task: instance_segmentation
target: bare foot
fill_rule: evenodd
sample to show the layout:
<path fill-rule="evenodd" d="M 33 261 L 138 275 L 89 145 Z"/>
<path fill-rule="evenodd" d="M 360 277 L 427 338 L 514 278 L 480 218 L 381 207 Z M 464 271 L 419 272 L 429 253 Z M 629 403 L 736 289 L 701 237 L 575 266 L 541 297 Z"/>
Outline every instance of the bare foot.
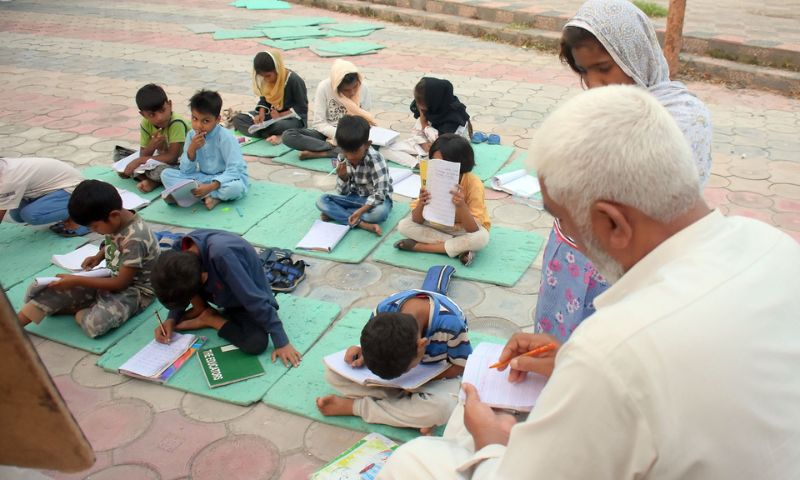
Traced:
<path fill-rule="evenodd" d="M 208 308 L 195 318 L 183 320 L 175 326 L 175 330 L 192 330 L 209 327 L 218 330 L 226 323 L 226 319 L 219 314 L 214 308 Z"/>
<path fill-rule="evenodd" d="M 434 427 L 424 427 L 419 429 L 421 435 L 426 436 L 431 436 L 434 430 Z"/>
<path fill-rule="evenodd" d="M 175 205 L 177 203 L 172 195 L 167 195 L 169 196 L 163 197 L 164 202 L 171 205 Z"/>
<path fill-rule="evenodd" d="M 273 135 L 267 138 L 266 137 L 266 141 L 274 145 L 279 145 L 281 142 L 281 136 L 277 135 Z"/>
<path fill-rule="evenodd" d="M 331 154 L 326 151 L 317 152 L 311 151 L 302 151 L 299 153 L 299 157 L 301 160 L 317 158 L 323 158 L 327 157 Z"/>
<path fill-rule="evenodd" d="M 374 233 L 379 236 L 383 235 L 382 234 L 382 230 L 378 224 L 368 223 L 370 222 L 361 221 L 358 225 L 358 227 Z"/>
<path fill-rule="evenodd" d="M 221 200 L 214 198 L 210 196 L 208 196 L 203 199 L 203 201 L 205 205 L 208 210 L 212 210 L 215 207 L 220 203 L 221 203 Z"/>
<path fill-rule="evenodd" d="M 146 178 L 140 181 L 137 185 L 138 190 L 144 193 L 150 192 L 156 188 L 158 184 L 154 181 Z"/>
<path fill-rule="evenodd" d="M 353 399 L 346 398 L 335 395 L 328 395 L 323 397 L 317 398 L 316 402 L 318 410 L 325 416 L 353 416 Z"/>
<path fill-rule="evenodd" d="M 70 218 L 67 218 L 64 222 L 64 227 L 67 229 L 72 230 L 76 230 L 81 227 L 75 221 Z"/>
<path fill-rule="evenodd" d="M 321 214 L 320 215 L 320 219 L 323 221 L 327 222 L 331 221 L 331 218 L 325 214 L 323 213 Z"/>

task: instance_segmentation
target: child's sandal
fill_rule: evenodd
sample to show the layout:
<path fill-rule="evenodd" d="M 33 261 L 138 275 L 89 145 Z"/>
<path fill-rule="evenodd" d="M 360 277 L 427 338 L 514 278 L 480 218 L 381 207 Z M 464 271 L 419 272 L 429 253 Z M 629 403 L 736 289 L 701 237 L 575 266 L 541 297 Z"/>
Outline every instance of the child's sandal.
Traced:
<path fill-rule="evenodd" d="M 414 240 L 406 238 L 399 240 L 392 245 L 399 250 L 408 251 L 414 251 L 415 247 L 418 242 Z"/>
<path fill-rule="evenodd" d="M 466 251 L 459 255 L 459 259 L 462 264 L 462 265 L 467 266 L 471 265 L 473 263 L 475 256 L 474 252 L 470 251 Z"/>

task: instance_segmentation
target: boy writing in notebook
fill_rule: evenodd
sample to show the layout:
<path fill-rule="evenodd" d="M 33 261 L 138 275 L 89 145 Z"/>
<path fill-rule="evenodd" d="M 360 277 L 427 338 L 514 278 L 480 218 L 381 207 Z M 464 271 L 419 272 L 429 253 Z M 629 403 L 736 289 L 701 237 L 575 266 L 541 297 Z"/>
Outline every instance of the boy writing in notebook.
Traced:
<path fill-rule="evenodd" d="M 189 233 L 181 240 L 180 251 L 164 252 L 154 266 L 152 280 L 157 297 L 170 310 L 167 320 L 154 330 L 157 342 L 168 343 L 173 330 L 190 330 L 208 327 L 216 329 L 219 336 L 246 353 L 256 355 L 265 351 L 271 339 L 275 348 L 272 354 L 272 361 L 279 357 L 284 364 L 298 366 L 302 356 L 291 344 L 277 312 L 278 305 L 272 293 L 255 249 L 239 235 L 217 230 L 201 229 Z M 209 303 L 216 305 L 220 310 L 210 307 Z"/>
<path fill-rule="evenodd" d="M 203 201 L 206 207 L 210 210 L 223 201 L 232 201 L 242 198 L 247 192 L 249 184 L 247 170 L 238 141 L 228 129 L 219 126 L 222 98 L 216 91 L 201 90 L 191 97 L 190 102 L 192 130 L 188 134 L 186 140 L 188 144 L 180 159 L 180 168 L 163 170 L 161 177 L 164 187 L 168 189 L 182 182 L 194 180 L 199 185 L 192 190 L 192 194 Z M 174 199 L 167 195 L 165 201 L 174 203 Z"/>
<path fill-rule="evenodd" d="M 321 212 L 321 219 L 360 228 L 382 235 L 382 231 L 379 224 L 389 216 L 392 206 L 392 182 L 386 162 L 380 153 L 370 147 L 372 143 L 369 139 L 370 124 L 363 118 L 358 116 L 346 115 L 339 120 L 335 135 L 336 141 L 341 151 L 335 171 L 337 175 L 336 194 L 324 194 L 317 200 L 317 207 Z"/>
<path fill-rule="evenodd" d="M 189 128 L 186 120 L 172 110 L 172 102 L 168 98 L 163 88 L 154 84 L 148 84 L 138 90 L 136 96 L 136 103 L 140 114 L 143 118 L 140 124 L 140 157 L 127 164 L 122 176 L 127 177 L 133 177 L 139 180 L 137 187 L 141 192 L 150 192 L 161 183 L 161 174 L 165 169 L 176 167 L 183 150 L 185 138 Z M 135 170 L 145 164 L 150 158 L 163 164 L 147 170 L 142 174 L 136 175 Z"/>
<path fill-rule="evenodd" d="M 87 270 L 96 267 L 103 259 L 113 274 L 108 278 L 93 278 L 59 273 L 60 280 L 29 298 L 19 312 L 18 319 L 23 326 L 31 322 L 38 323 L 46 316 L 57 314 L 74 314 L 77 322 L 87 335 L 93 338 L 99 336 L 120 325 L 152 303 L 155 294 L 150 282 L 150 272 L 159 254 L 158 242 L 149 227 L 139 215 L 123 208 L 119 193 L 112 185 L 96 180 L 86 180 L 77 185 L 70 198 L 68 208 L 71 218 L 105 237 L 99 253 L 83 260 L 82 267 Z"/>
<path fill-rule="evenodd" d="M 352 346 L 345 352 L 345 361 L 355 368 L 367 367 L 370 371 L 384 379 L 396 378 L 420 364 L 446 362 L 451 366 L 441 374 L 414 392 L 393 388 L 365 386 L 355 383 L 326 367 L 326 381 L 344 396 L 328 395 L 317 399 L 317 407 L 324 416 L 356 415 L 369 423 L 378 423 L 395 426 L 417 428 L 424 434 L 429 434 L 434 426 L 445 424 L 456 405 L 460 382 L 457 378 L 463 373 L 467 358 L 472 352 L 466 319 L 460 308 L 448 296 L 424 290 L 407 290 L 388 297 L 378 305 L 374 314 L 362 330 L 359 346 Z"/>

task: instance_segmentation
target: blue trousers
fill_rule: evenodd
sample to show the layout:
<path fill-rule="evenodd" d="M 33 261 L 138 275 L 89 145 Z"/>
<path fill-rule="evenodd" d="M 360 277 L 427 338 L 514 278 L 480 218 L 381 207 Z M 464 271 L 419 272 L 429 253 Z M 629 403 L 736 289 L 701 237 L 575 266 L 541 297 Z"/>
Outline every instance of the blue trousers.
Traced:
<path fill-rule="evenodd" d="M 51 224 L 69 218 L 68 208 L 68 204 L 71 194 L 63 190 L 58 190 L 35 199 L 29 200 L 23 199 L 18 208 L 9 211 L 9 215 L 17 222 L 35 225 Z"/>
<path fill-rule="evenodd" d="M 167 168 L 161 174 L 161 181 L 166 189 L 184 180 L 193 179 L 202 184 L 206 184 L 210 183 L 215 179 L 216 175 L 212 175 L 201 173 L 184 174 L 179 169 Z M 224 201 L 231 201 L 240 199 L 247 193 L 248 187 L 247 183 L 242 179 L 239 179 L 221 184 L 219 188 L 210 193 L 211 197 Z"/>
<path fill-rule="evenodd" d="M 355 195 L 350 195 L 346 196 L 330 194 L 324 194 L 319 197 L 316 205 L 319 210 L 334 221 L 341 224 L 348 224 L 349 217 L 358 209 L 365 205 L 367 197 L 362 197 Z M 375 206 L 361 216 L 361 220 L 370 223 L 381 223 L 388 217 L 392 207 L 392 200 L 389 198 L 385 198 L 383 203 Z"/>

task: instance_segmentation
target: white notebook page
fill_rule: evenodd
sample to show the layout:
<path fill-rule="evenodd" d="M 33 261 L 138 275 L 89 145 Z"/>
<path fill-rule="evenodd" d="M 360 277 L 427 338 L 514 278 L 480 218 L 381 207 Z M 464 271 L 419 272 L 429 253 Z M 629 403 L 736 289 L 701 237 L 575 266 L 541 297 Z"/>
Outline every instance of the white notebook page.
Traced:
<path fill-rule="evenodd" d="M 331 222 L 327 222 L 317 219 L 313 224 L 310 230 L 298 243 L 296 248 L 301 249 L 311 250 L 332 251 L 350 229 L 349 225 L 343 225 Z"/>
<path fill-rule="evenodd" d="M 184 353 L 193 343 L 196 337 L 194 334 L 182 334 L 175 332 L 172 335 L 170 344 L 162 344 L 152 340 L 123 364 L 119 369 L 121 371 L 127 371 L 145 377 L 155 377 L 160 374 Z"/>
<path fill-rule="evenodd" d="M 76 271 L 82 271 L 81 263 L 88 257 L 96 255 L 99 251 L 99 245 L 87 244 L 71 252 L 62 255 L 54 254 L 51 258 L 51 262 L 56 265 L 67 270 Z M 105 268 L 105 259 L 94 269 Z"/>
<path fill-rule="evenodd" d="M 380 384 L 397 388 L 409 389 L 409 390 L 418 388 L 426 383 L 449 367 L 448 362 L 439 362 L 435 364 L 420 364 L 411 370 L 396 378 L 389 380 L 382 379 L 365 367 L 357 368 L 352 367 L 344 360 L 346 349 L 329 355 L 324 358 L 325 364 L 334 371 L 347 378 L 359 384 Z"/>
<path fill-rule="evenodd" d="M 423 208 L 423 216 L 425 220 L 447 226 L 454 226 L 456 209 L 452 201 L 452 192 L 459 184 L 460 164 L 443 160 L 429 159 L 427 163 L 426 188 L 431 194 L 430 202 Z"/>

